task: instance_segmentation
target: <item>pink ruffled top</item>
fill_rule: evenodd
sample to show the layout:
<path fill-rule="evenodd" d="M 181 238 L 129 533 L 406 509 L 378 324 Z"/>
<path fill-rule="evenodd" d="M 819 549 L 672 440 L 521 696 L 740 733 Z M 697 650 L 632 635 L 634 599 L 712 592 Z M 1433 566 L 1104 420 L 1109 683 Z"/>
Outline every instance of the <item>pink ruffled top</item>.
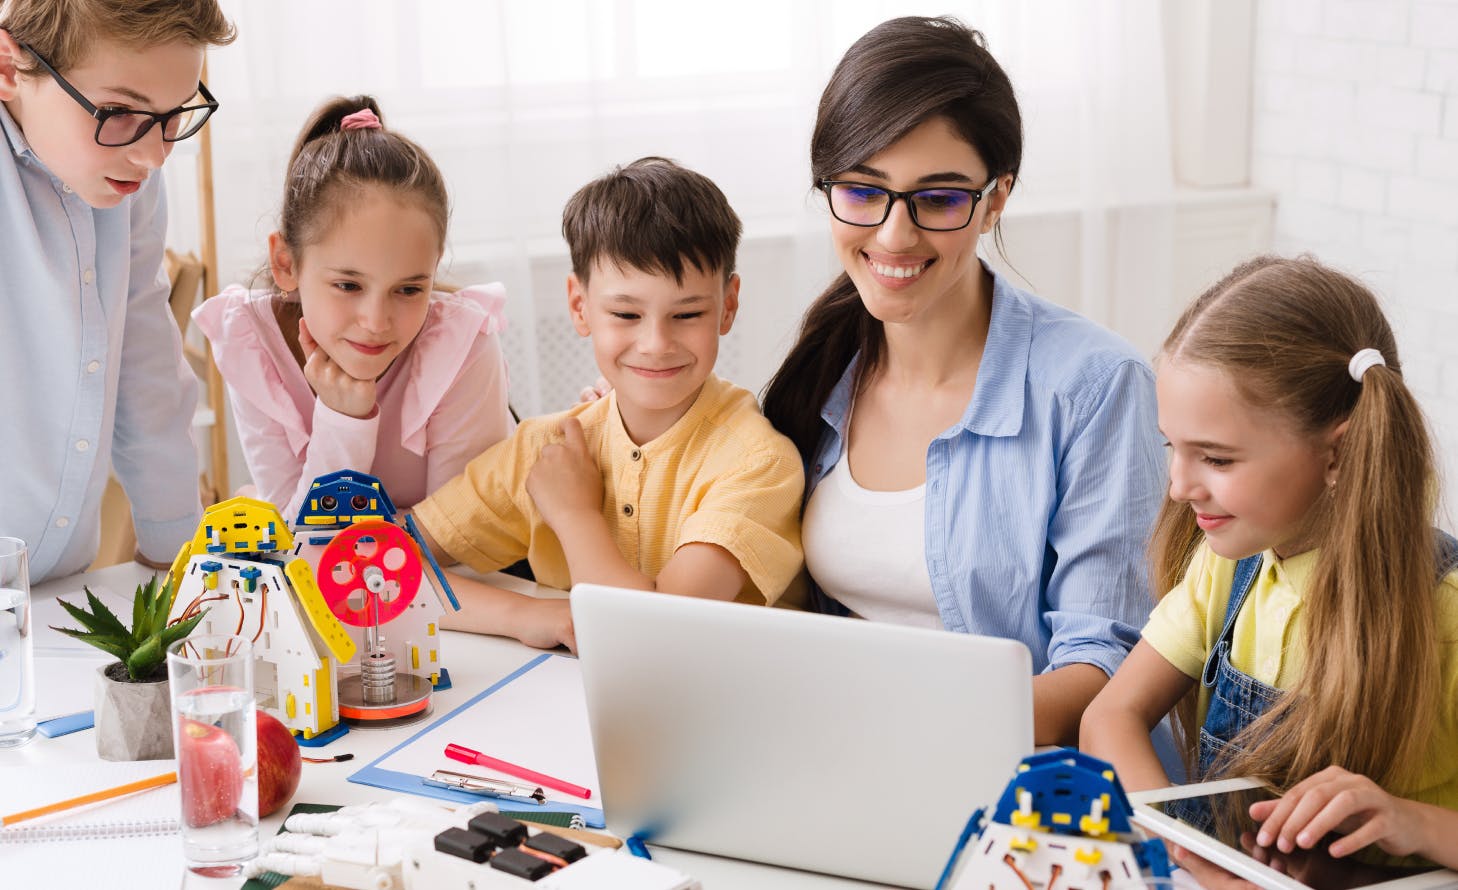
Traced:
<path fill-rule="evenodd" d="M 459 472 L 471 458 L 515 429 L 507 405 L 507 374 L 498 334 L 505 330 L 505 291 L 498 283 L 433 294 L 422 330 L 378 381 L 376 414 L 366 420 L 341 414 L 320 403 L 290 351 L 273 313 L 274 293 L 231 286 L 193 311 L 193 318 L 212 344 L 213 357 L 227 385 L 237 431 L 258 496 L 279 505 L 286 520 L 292 522 L 313 478 L 346 467 L 379 476 L 397 507 L 411 506 Z"/>

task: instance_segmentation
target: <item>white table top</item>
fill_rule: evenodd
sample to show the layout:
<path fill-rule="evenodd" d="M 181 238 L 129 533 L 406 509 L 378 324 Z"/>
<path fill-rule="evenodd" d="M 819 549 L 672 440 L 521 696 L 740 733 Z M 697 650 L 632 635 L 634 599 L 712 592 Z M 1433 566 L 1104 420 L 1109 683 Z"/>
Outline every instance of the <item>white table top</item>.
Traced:
<path fill-rule="evenodd" d="M 303 765 L 302 780 L 292 801 L 346 805 L 380 800 L 396 793 L 346 781 L 348 776 L 424 725 L 419 723 L 390 730 L 352 729 L 345 737 L 319 749 L 306 749 L 306 757 L 353 753 L 352 762 Z M 448 712 L 540 652 L 508 638 L 446 632 L 443 648 L 454 687 L 436 694 L 431 713 L 438 715 Z M 654 859 L 693 876 L 711 890 L 731 890 L 735 888 L 827 890 L 883 886 L 676 850 L 653 847 Z M 0 765 L 48 765 L 97 761 L 93 731 L 83 731 L 52 739 L 41 737 L 16 750 L 0 751 Z M 64 596 L 71 602 L 85 584 L 127 595 L 154 571 L 132 562 L 33 586 L 34 600 Z M 566 596 L 562 592 L 503 575 L 492 575 L 490 581 L 504 587 L 541 596 Z M 211 880 L 188 875 L 182 885 L 189 890 L 231 890 L 242 883 L 238 880 Z M 265 836 L 276 832 L 289 808 L 261 821 L 260 834 Z"/>

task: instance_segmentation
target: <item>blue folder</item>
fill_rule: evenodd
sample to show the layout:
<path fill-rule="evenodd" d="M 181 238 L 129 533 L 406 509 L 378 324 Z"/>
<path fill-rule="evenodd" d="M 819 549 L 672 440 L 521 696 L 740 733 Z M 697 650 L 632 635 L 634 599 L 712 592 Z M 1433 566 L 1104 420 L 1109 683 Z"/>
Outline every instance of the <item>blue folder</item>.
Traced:
<path fill-rule="evenodd" d="M 426 784 L 423 777 L 394 770 L 384 769 L 378 765 L 404 747 L 470 708 L 553 656 L 547 653 L 534 658 L 487 689 L 445 715 L 428 724 L 419 731 L 349 777 L 350 782 L 445 800 L 460 804 L 470 804 L 495 800 L 491 797 Z M 582 804 L 549 802 L 539 807 L 532 807 L 533 811 L 579 813 L 588 828 L 605 828 L 603 810 Z M 521 803 L 501 799 L 500 804 L 505 809 L 522 810 Z"/>

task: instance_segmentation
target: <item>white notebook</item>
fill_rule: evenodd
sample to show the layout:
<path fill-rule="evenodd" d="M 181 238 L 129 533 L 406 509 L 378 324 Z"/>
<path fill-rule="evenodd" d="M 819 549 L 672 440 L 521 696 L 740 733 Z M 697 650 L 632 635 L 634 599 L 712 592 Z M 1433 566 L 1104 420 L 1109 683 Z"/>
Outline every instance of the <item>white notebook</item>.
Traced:
<path fill-rule="evenodd" d="M 176 783 L 26 821 L 0 830 L 0 863 L 7 886 L 74 887 L 104 884 L 110 890 L 138 890 L 179 886 L 184 868 L 179 830 L 180 798 Z M 175 760 L 137 762 L 12 766 L 0 767 L 0 816 L 10 814 L 176 770 Z"/>

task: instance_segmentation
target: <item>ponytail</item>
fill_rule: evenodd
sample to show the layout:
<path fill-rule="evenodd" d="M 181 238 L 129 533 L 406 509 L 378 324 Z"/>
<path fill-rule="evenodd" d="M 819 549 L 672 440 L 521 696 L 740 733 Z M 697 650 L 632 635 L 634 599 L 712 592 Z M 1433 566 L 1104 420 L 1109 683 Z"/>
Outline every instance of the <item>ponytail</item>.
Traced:
<path fill-rule="evenodd" d="M 858 395 L 880 365 L 884 350 L 884 333 L 882 323 L 869 314 L 848 275 L 842 273 L 807 310 L 797 341 L 765 389 L 762 398 L 764 414 L 775 428 L 791 439 L 806 464 L 814 459 L 823 431 L 821 409 L 851 361 L 860 354 L 852 391 Z"/>
<path fill-rule="evenodd" d="M 449 209 L 443 176 L 428 154 L 414 142 L 384 127 L 380 107 L 374 98 L 362 95 L 330 99 L 317 108 L 298 135 L 290 156 L 279 227 L 281 237 L 296 256 L 320 237 L 326 224 L 334 219 L 351 190 L 366 186 L 385 188 L 423 208 L 433 221 L 443 250 Z M 381 122 L 379 127 L 342 129 L 344 118 L 368 110 Z"/>

